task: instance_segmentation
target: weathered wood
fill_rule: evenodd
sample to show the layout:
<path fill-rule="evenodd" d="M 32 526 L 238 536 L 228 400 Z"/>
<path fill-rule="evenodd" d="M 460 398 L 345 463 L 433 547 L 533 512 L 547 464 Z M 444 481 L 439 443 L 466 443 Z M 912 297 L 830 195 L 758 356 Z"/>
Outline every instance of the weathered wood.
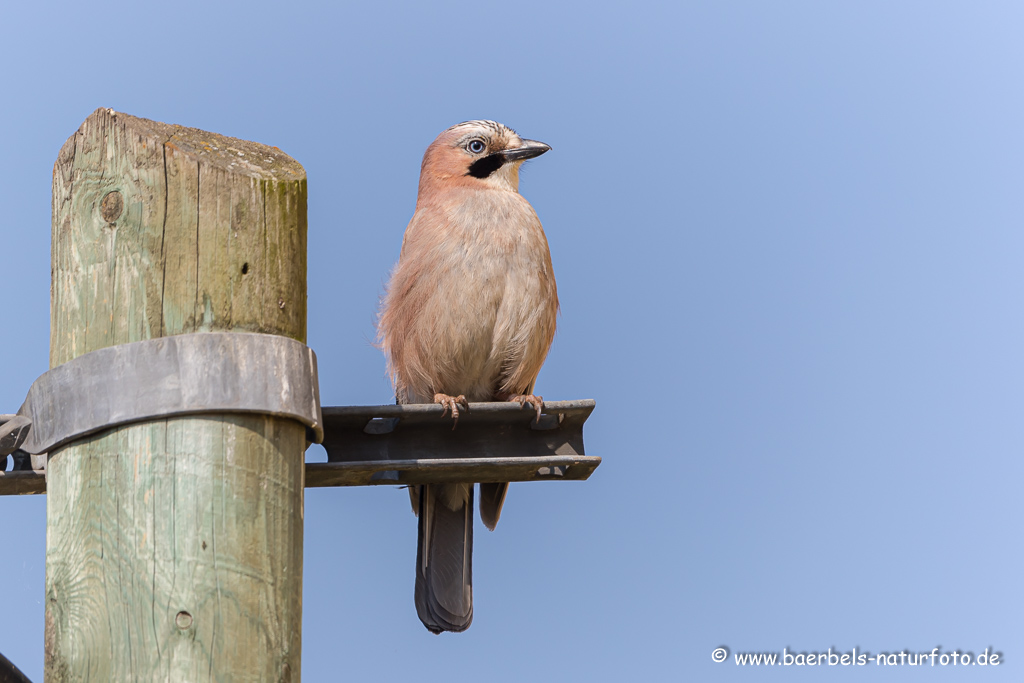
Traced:
<path fill-rule="evenodd" d="M 295 421 L 260 416 L 176 417 L 109 430 L 51 453 L 47 466 L 46 677 L 48 681 L 183 680 L 286 681 L 300 678 L 304 426 Z M 304 342 L 306 303 L 306 180 L 301 165 L 274 148 L 100 109 L 93 113 L 63 147 L 54 168 L 51 328 L 51 367 L 98 348 L 160 336 L 207 330 L 251 331 L 285 335 Z"/>

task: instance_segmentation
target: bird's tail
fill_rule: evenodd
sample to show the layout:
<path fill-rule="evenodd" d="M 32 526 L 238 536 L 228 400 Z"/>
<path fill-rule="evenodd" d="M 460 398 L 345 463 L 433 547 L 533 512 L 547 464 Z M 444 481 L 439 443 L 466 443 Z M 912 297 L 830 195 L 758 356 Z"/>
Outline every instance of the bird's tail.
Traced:
<path fill-rule="evenodd" d="M 507 492 L 509 484 L 505 483 L 480 483 L 480 512 L 482 521 L 489 530 L 493 531 L 499 519 L 501 511 Z"/>
<path fill-rule="evenodd" d="M 473 614 L 472 597 L 473 484 L 434 484 L 418 486 L 418 545 L 415 590 L 415 602 L 418 615 L 426 628 L 434 633 L 445 631 L 462 632 L 470 626 Z"/>

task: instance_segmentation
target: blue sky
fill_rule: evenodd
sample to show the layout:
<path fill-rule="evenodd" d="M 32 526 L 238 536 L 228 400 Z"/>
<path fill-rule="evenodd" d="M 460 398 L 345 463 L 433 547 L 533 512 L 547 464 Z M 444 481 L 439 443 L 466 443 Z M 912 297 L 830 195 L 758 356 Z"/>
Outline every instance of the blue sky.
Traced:
<path fill-rule="evenodd" d="M 317 351 L 324 405 L 387 403 L 392 399 L 380 353 L 371 344 L 376 306 L 414 206 L 420 156 L 439 131 L 462 120 L 491 117 L 554 147 L 524 169 L 521 187 L 548 231 L 562 307 L 558 333 L 536 389 L 548 399 L 595 398 L 598 406 L 587 426 L 587 451 L 606 460 L 588 483 L 514 485 L 496 532 L 477 526 L 474 575 L 475 621 L 468 633 L 435 637 L 420 626 L 412 602 L 416 526 L 404 492 L 389 488 L 307 490 L 302 668 L 306 680 L 449 680 L 454 674 L 499 681 L 976 679 L 956 667 L 826 667 L 827 674 L 780 666 L 751 670 L 710 659 L 713 648 L 752 652 L 999 650 L 1005 661 L 976 680 L 1020 680 L 1024 567 L 1019 542 L 1024 435 L 1024 90 L 1024 12 L 1018 3 L 863 2 L 489 3 L 154 3 L 6 3 L 0 10 L 2 84 L 0 176 L 7 332 L 0 344 L 0 412 L 15 412 L 34 378 L 47 369 L 51 169 L 59 147 L 97 106 L 278 146 L 305 166 L 309 180 L 309 344 Z M 42 681 L 45 497 L 0 498 L 0 650 L 36 681 Z"/>

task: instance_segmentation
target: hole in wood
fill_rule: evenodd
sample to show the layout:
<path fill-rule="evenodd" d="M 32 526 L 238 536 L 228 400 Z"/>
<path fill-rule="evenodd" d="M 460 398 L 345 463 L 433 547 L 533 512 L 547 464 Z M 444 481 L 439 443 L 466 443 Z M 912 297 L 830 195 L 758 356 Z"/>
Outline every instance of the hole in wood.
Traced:
<path fill-rule="evenodd" d="M 241 271 L 242 275 L 246 275 L 248 272 L 249 268 L 249 264 L 247 262 L 242 264 Z"/>

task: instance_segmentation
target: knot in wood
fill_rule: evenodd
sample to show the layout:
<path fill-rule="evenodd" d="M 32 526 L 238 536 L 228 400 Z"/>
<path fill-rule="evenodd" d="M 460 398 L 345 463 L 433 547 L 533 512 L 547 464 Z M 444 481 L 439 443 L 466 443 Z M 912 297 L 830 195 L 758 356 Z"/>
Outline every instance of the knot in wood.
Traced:
<path fill-rule="evenodd" d="M 102 217 L 108 224 L 116 221 L 122 213 L 123 209 L 123 199 L 122 195 L 119 191 L 115 190 L 107 193 L 102 199 L 100 207 Z"/>
<path fill-rule="evenodd" d="M 184 630 L 190 628 L 193 622 L 193 618 L 191 614 L 186 611 L 181 611 L 176 615 L 175 622 L 179 629 Z"/>

